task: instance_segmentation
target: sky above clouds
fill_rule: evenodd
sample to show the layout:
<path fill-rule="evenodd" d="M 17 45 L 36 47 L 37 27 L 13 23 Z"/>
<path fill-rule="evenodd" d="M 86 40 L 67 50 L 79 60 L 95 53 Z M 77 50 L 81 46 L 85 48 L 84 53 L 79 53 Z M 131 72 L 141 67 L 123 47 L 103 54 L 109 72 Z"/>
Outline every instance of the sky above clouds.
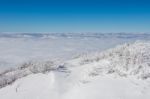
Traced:
<path fill-rule="evenodd" d="M 150 1 L 148 0 L 0 0 L 0 32 L 150 32 Z"/>

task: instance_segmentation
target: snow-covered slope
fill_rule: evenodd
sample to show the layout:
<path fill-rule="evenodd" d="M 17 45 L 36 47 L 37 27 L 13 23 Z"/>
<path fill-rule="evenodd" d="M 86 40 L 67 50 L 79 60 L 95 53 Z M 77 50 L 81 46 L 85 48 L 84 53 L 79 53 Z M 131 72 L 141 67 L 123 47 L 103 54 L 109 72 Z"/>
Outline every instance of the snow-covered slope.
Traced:
<path fill-rule="evenodd" d="M 3 88 L 0 89 L 0 98 L 3 99 L 62 99 L 119 99 L 149 99 L 150 95 L 150 78 L 149 80 L 150 74 L 150 42 L 144 42 L 138 41 L 132 44 L 127 44 L 121 45 L 103 52 L 97 52 L 81 55 L 75 58 L 70 60 L 63 63 L 55 62 L 56 61 L 50 62 L 30 62 L 23 65 L 19 68 L 9 71 L 5 72 L 0 75 L 1 76 L 0 81 L 6 80 L 6 82 L 0 84 Z M 16 77 L 15 80 L 8 83 L 7 77 L 11 79 L 12 77 Z"/>
<path fill-rule="evenodd" d="M 130 76 L 134 76 L 137 78 L 142 79 L 146 79 L 150 77 L 150 42 L 142 42 L 138 41 L 132 44 L 126 44 L 115 47 L 117 48 L 110 49 L 106 51 L 99 53 L 100 52 L 89 54 L 85 54 L 73 60 L 67 62 L 64 64 L 70 65 L 68 66 L 83 68 L 82 71 L 84 71 L 84 70 L 89 74 L 87 75 L 95 76 L 101 74 L 101 75 L 106 74 L 113 74 L 116 76 L 121 76 L 125 77 Z"/>
<path fill-rule="evenodd" d="M 0 91 L 0 95 L 1 99 L 49 99 L 149 99 L 150 95 L 150 85 L 149 83 L 142 80 L 140 80 L 129 78 L 122 78 L 102 77 L 98 77 L 92 80 L 92 82 L 86 83 L 82 83 L 74 81 L 75 78 L 70 78 L 66 75 L 64 75 L 58 72 L 51 72 L 47 74 L 40 74 L 42 73 L 37 74 L 33 74 L 18 80 L 13 84 L 1 89 Z"/>

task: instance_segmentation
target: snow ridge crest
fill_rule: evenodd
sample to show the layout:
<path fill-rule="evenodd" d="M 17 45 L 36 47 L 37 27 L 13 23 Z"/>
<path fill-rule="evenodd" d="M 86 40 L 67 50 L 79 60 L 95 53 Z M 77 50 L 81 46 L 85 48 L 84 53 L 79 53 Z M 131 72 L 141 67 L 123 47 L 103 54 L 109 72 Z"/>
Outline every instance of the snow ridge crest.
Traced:
<path fill-rule="evenodd" d="M 93 74 L 96 75 L 104 73 L 105 74 L 116 74 L 120 76 L 135 76 L 140 79 L 146 79 L 150 77 L 150 42 L 146 41 L 137 41 L 133 43 L 123 44 L 125 45 L 120 45 L 116 47 L 103 52 L 97 52 L 93 54 L 87 54 L 83 55 L 76 60 L 80 61 L 78 63 L 83 66 L 91 65 L 92 66 L 93 64 L 93 67 L 91 67 L 93 71 Z M 91 70 L 90 73 L 91 75 Z"/>

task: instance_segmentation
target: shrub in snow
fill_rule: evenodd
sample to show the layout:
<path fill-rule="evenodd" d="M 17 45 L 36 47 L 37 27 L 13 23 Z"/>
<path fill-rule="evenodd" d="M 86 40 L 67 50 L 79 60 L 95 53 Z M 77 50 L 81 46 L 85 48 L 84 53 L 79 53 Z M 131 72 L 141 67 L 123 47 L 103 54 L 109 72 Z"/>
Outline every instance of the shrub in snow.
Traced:
<path fill-rule="evenodd" d="M 92 76 L 102 74 L 114 74 L 118 76 L 122 76 L 125 77 L 130 76 L 134 76 L 140 79 L 146 79 L 150 78 L 150 42 L 144 42 L 138 41 L 132 44 L 128 44 L 120 45 L 115 48 L 102 52 L 97 52 L 83 55 L 67 63 L 69 64 L 66 65 L 71 66 L 85 66 L 85 68 L 83 68 L 81 72 L 84 72 L 88 74 L 86 75 Z"/>
<path fill-rule="evenodd" d="M 16 80 L 20 78 L 28 75 L 34 73 L 45 73 L 50 71 L 53 70 L 57 69 L 57 64 L 55 62 L 51 61 L 41 61 L 43 62 L 39 61 L 30 61 L 28 62 L 22 64 L 22 65 L 15 69 L 10 69 L 5 71 L 0 74 L 0 88 L 1 88 L 7 85 L 12 83 Z"/>

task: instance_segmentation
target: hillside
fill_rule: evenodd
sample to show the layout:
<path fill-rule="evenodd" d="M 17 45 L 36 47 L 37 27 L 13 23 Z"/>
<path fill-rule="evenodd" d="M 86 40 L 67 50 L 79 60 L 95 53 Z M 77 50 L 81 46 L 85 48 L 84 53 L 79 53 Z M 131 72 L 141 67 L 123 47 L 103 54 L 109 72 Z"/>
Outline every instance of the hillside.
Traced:
<path fill-rule="evenodd" d="M 8 70 L 0 74 L 0 95 L 1 99 L 51 99 L 82 99 L 139 99 L 149 99 L 150 95 L 150 78 L 149 80 L 150 74 L 150 42 L 138 41 L 136 42 L 117 46 L 117 47 L 101 52 L 97 52 L 89 53 L 81 55 L 69 60 L 62 63 L 56 60 L 54 61 L 50 60 L 46 61 L 33 61 L 27 62 L 15 69 Z"/>

